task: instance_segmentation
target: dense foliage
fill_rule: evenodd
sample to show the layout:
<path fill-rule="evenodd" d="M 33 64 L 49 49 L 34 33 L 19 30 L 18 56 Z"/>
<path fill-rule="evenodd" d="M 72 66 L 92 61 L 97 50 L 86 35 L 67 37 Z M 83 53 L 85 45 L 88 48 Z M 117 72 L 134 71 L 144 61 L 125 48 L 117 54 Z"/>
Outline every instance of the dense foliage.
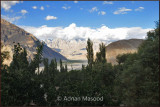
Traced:
<path fill-rule="evenodd" d="M 96 54 L 96 58 L 94 61 L 93 46 L 92 40 L 88 39 L 87 44 L 87 53 L 88 65 L 86 66 L 82 65 L 82 70 L 75 70 L 67 71 L 67 65 L 64 65 L 60 59 L 60 71 L 57 67 L 57 62 L 55 58 L 49 63 L 48 59 L 42 57 L 43 43 L 38 45 L 37 52 L 34 56 L 34 58 L 30 63 L 27 59 L 27 53 L 26 49 L 21 47 L 20 44 L 15 45 L 14 48 L 13 60 L 9 67 L 3 64 L 4 59 L 8 58 L 8 52 L 1 53 L 1 87 L 1 100 L 2 105 L 7 106 L 13 106 L 17 105 L 22 106 L 32 105 L 45 106 L 55 106 L 53 105 L 64 106 L 70 105 L 74 106 L 83 105 L 87 106 L 91 105 L 108 106 L 116 106 L 125 105 L 130 106 L 143 105 L 147 106 L 152 105 L 159 105 L 159 28 L 158 23 L 155 29 L 147 33 L 147 37 L 145 41 L 140 46 L 137 53 L 129 54 L 118 55 L 117 58 L 118 65 L 111 65 L 111 63 L 107 63 L 106 56 L 106 49 L 104 43 L 100 44 L 100 51 Z M 82 97 L 85 96 L 97 98 L 102 98 L 98 101 L 83 101 L 75 98 L 78 97 Z M 43 63 L 44 65 L 44 69 L 40 71 L 39 66 Z M 63 99 L 66 97 L 74 97 L 71 99 Z"/>

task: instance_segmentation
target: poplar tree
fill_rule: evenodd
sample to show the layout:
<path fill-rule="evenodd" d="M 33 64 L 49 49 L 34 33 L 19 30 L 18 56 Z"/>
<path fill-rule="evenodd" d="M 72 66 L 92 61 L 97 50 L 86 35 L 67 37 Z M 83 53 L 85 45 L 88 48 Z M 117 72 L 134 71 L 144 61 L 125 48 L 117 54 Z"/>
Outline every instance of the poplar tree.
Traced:
<path fill-rule="evenodd" d="M 102 62 L 100 63 L 106 63 L 106 48 L 104 44 L 105 43 L 101 43 L 100 45 L 99 43 L 99 51 L 101 51 L 96 53 L 96 58 L 95 62 L 98 63 Z"/>
<path fill-rule="evenodd" d="M 88 64 L 90 68 L 91 66 L 91 69 L 94 62 L 94 56 L 93 47 L 93 43 L 89 38 L 87 41 L 86 51 L 87 49 L 87 54 Z"/>

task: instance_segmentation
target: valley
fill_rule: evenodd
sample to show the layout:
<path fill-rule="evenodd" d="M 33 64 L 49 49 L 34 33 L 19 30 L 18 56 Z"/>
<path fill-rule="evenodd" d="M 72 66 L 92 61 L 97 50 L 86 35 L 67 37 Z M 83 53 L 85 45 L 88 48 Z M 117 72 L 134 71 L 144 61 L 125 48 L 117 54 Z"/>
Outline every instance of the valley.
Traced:
<path fill-rule="evenodd" d="M 1 53 L 1 61 L 0 86 L 1 98 L 0 105 L 3 106 L 18 106 L 27 107 L 34 106 L 51 107 L 57 106 L 61 107 L 70 106 L 100 106 L 104 107 L 111 106 L 123 107 L 132 106 L 160 106 L 160 99 L 159 62 L 159 1 L 97 1 L 69 1 L 71 0 L 63 1 L 43 1 L 1 1 Z"/>
<path fill-rule="evenodd" d="M 67 65 L 67 71 L 76 70 L 81 70 L 82 66 L 82 65 L 87 66 L 88 63 L 87 60 L 63 60 L 63 65 L 65 66 L 66 63 Z M 43 63 L 40 67 L 40 71 L 43 70 L 44 70 L 44 66 Z M 60 70 L 60 65 L 58 61 L 57 65 L 57 69 Z"/>
<path fill-rule="evenodd" d="M 68 68 L 68 70 L 75 69 L 81 69 L 82 65 L 87 65 L 87 56 L 86 58 L 87 53 L 86 48 L 87 44 L 87 40 L 75 39 L 77 40 L 68 40 L 57 38 L 42 40 L 40 40 L 33 35 L 18 27 L 17 26 L 10 23 L 3 19 L 1 19 L 2 27 L 2 34 L 1 32 L 2 37 L 1 41 L 4 46 L 3 50 L 1 51 L 6 50 L 10 51 L 10 57 L 9 59 L 4 61 L 4 63 L 9 65 L 11 62 L 12 57 L 13 53 L 13 45 L 17 44 L 15 43 L 20 43 L 22 46 L 23 47 L 27 49 L 28 56 L 28 60 L 31 61 L 36 51 L 36 46 L 40 43 L 44 43 L 43 56 L 44 58 L 48 58 L 50 63 L 51 60 L 56 58 L 58 62 L 61 59 L 64 63 L 65 65 L 67 62 Z M 114 65 L 115 64 L 117 64 L 116 60 L 116 56 L 119 54 L 129 53 L 133 53 L 137 51 L 138 47 L 142 42 L 144 40 L 140 39 L 137 39 L 121 40 L 113 42 L 107 41 L 103 41 L 95 39 L 93 41 L 94 58 L 96 58 L 96 53 L 99 52 L 99 44 L 104 43 L 106 47 L 106 58 L 108 62 Z M 43 64 L 41 64 L 41 69 L 43 68 Z"/>

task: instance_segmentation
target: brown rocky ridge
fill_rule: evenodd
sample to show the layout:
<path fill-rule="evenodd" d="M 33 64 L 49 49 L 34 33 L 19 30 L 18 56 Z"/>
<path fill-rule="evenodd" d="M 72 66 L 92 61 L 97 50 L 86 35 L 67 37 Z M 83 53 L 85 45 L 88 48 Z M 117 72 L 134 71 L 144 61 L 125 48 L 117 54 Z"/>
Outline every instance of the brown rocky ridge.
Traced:
<path fill-rule="evenodd" d="M 27 32 L 23 29 L 3 19 L 1 19 L 1 42 L 4 46 L 2 50 L 1 48 L 1 51 L 8 50 L 10 54 L 10 58 L 9 59 L 4 61 L 5 64 L 9 65 L 11 63 L 13 54 L 13 50 L 14 44 L 20 43 L 21 46 L 26 48 L 28 54 L 27 58 L 28 56 L 29 62 L 32 58 L 33 60 L 33 57 L 36 52 L 36 47 L 37 47 L 39 43 L 41 43 L 35 36 Z M 56 58 L 58 60 L 62 59 L 63 60 L 67 60 L 67 58 L 62 55 L 54 50 L 50 48 L 46 45 L 44 45 L 43 52 L 43 56 L 44 58 L 48 58 L 50 60 Z"/>
<path fill-rule="evenodd" d="M 113 42 L 106 46 L 106 56 L 107 62 L 108 62 L 114 65 L 117 64 L 116 57 L 116 56 L 120 54 L 123 55 L 121 54 L 132 53 L 137 52 L 138 48 L 140 45 L 144 40 L 140 39 L 130 39 L 128 40 L 121 40 L 114 42 Z"/>

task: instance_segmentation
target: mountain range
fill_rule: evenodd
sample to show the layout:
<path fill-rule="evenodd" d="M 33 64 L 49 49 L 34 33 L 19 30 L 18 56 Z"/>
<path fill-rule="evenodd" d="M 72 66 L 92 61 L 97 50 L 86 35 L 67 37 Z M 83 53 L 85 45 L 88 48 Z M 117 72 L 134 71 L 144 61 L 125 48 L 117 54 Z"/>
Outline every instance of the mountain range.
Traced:
<path fill-rule="evenodd" d="M 33 57 L 36 52 L 36 48 L 40 42 L 40 40 L 38 39 L 33 35 L 28 32 L 27 33 L 24 29 L 20 28 L 17 26 L 3 19 L 1 19 L 1 42 L 4 46 L 2 50 L 2 51 L 7 50 L 9 51 L 10 55 L 10 56 L 9 60 L 5 60 L 4 63 L 6 64 L 10 64 L 12 60 L 13 52 L 14 43 L 15 44 L 20 43 L 21 46 L 26 48 L 28 56 L 27 56 L 29 60 L 33 59 Z M 66 60 L 68 59 L 53 49 L 50 48 L 46 45 L 44 45 L 43 52 L 43 56 L 44 58 L 48 58 L 50 60 L 56 58 L 58 60 L 63 59 L 61 60 Z"/>
<path fill-rule="evenodd" d="M 74 60 L 87 60 L 86 56 L 87 52 L 86 50 L 87 42 L 86 40 L 68 40 L 57 38 L 55 39 L 48 39 L 44 41 L 47 45 L 48 46 L 53 49 L 65 56 L 67 59 Z M 97 40 L 92 40 L 93 42 L 93 46 L 94 54 L 95 56 L 97 51 L 98 53 L 99 49 L 99 44 L 103 42 L 103 43 L 107 45 L 107 43 L 103 41 Z"/>
<path fill-rule="evenodd" d="M 71 60 L 87 60 L 86 56 L 87 52 L 86 49 L 87 41 L 85 40 L 66 40 L 58 38 L 59 39 L 48 39 L 44 41 L 50 48 L 54 49 L 59 52 L 66 57 Z M 108 62 L 113 64 L 117 64 L 116 60 L 116 56 L 119 54 L 132 53 L 137 52 L 137 50 L 140 45 L 143 41 L 142 39 L 130 39 L 128 40 L 121 40 L 110 43 L 104 42 L 105 41 L 96 40 L 92 40 L 93 42 L 94 58 L 96 58 L 96 52 L 100 51 L 99 50 L 99 44 L 103 42 L 106 46 L 106 58 Z"/>
<path fill-rule="evenodd" d="M 73 60 L 87 60 L 86 56 L 87 52 L 86 50 L 87 42 L 86 40 L 67 40 L 58 38 L 48 39 L 41 41 L 35 37 L 35 36 L 21 28 L 3 19 L 1 19 L 1 43 L 5 46 L 0 50 L 2 51 L 7 50 L 10 52 L 10 56 L 9 60 L 5 60 L 4 63 L 9 65 L 12 60 L 13 52 L 13 48 L 14 44 L 19 43 L 21 44 L 21 46 L 26 48 L 28 55 L 29 56 L 27 56 L 29 60 L 33 59 L 33 57 L 36 52 L 36 48 L 39 42 L 44 42 L 43 55 L 44 58 L 48 58 L 50 60 L 55 58 L 58 60 L 62 59 L 63 60 L 68 60 L 66 59 Z M 93 40 L 92 39 L 93 43 L 94 56 L 99 50 L 99 44 L 103 42 L 106 46 L 106 58 L 108 62 L 113 64 L 117 64 L 116 60 L 116 56 L 119 54 L 132 53 L 136 52 L 138 48 L 143 41 L 142 39 L 137 39 L 121 40 L 114 42 L 110 43 L 105 41 L 95 40 L 97 39 Z"/>

